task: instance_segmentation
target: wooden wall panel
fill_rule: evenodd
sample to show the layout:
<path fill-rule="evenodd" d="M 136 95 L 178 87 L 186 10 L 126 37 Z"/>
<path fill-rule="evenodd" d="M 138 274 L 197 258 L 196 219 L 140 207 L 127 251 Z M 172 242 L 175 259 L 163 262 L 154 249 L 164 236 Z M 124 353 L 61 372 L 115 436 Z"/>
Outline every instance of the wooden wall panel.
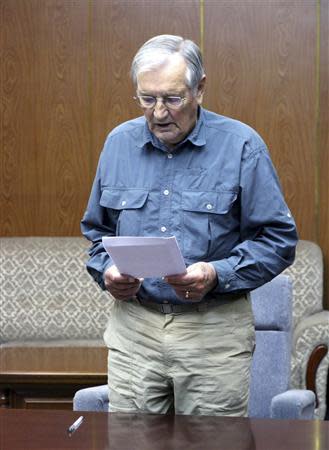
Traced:
<path fill-rule="evenodd" d="M 0 179 L 1 211 L 0 220 L 2 234 L 6 235 L 23 233 L 27 230 L 33 230 L 33 216 L 31 208 L 31 199 L 37 199 L 37 188 L 33 175 L 29 177 L 29 173 L 34 172 L 37 156 L 37 151 L 34 132 L 30 126 L 33 112 L 33 101 L 31 85 L 31 78 L 35 67 L 31 63 L 34 53 L 31 37 L 31 21 L 32 15 L 31 6 L 24 3 L 17 5 L 7 2 L 1 2 L 1 9 L 1 159 L 1 174 Z"/>
<path fill-rule="evenodd" d="M 316 84 L 315 69 L 316 39 L 316 0 L 305 2 L 300 1 L 270 0 L 261 2 L 242 2 L 238 0 L 224 1 L 219 3 L 205 0 L 205 62 L 209 75 L 208 94 L 206 98 L 206 106 L 218 112 L 241 120 L 248 123 L 260 133 L 268 145 L 274 162 L 277 168 L 289 204 L 297 221 L 299 232 L 305 239 L 316 240 L 315 172 L 316 150 L 314 146 L 316 109 Z"/>
<path fill-rule="evenodd" d="M 321 0 L 319 12 L 319 62 L 318 72 L 319 80 L 319 89 L 317 143 L 317 147 L 318 159 L 317 163 L 319 187 L 318 200 L 318 215 L 317 219 L 318 233 L 318 241 L 324 253 L 325 263 L 324 273 L 325 285 L 324 287 L 326 308 L 329 309 L 329 0 Z"/>
<path fill-rule="evenodd" d="M 125 120 L 141 115 L 141 111 L 133 100 L 134 90 L 130 78 L 130 65 L 134 55 L 140 46 L 148 39 L 157 34 L 179 34 L 199 42 L 200 34 L 199 0 L 186 0 L 177 2 L 176 0 L 157 1 L 107 0 L 99 0 L 93 3 L 92 14 L 92 59 L 93 63 L 92 80 L 92 124 L 93 136 L 92 145 L 95 165 L 107 134 L 112 128 Z"/>
<path fill-rule="evenodd" d="M 87 51 L 87 1 L 33 0 L 1 2 L 2 21 L 1 26 L 3 64 L 1 70 L 2 83 L 1 87 L 2 105 L 2 167 L 1 206 L 5 212 L 1 217 L 1 235 L 69 235 L 79 233 L 79 221 L 89 192 L 85 182 L 90 180 L 89 159 L 89 143 L 87 115 L 88 102 Z"/>

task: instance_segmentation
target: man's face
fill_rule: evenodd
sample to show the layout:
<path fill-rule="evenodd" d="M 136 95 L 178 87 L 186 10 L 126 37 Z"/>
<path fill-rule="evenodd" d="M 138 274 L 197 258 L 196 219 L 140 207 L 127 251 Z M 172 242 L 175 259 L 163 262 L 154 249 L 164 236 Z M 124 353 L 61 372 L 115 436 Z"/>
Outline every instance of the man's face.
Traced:
<path fill-rule="evenodd" d="M 145 116 L 151 131 L 158 139 L 170 148 L 172 148 L 186 137 L 193 128 L 196 123 L 197 119 L 198 106 L 202 101 L 205 79 L 201 81 L 197 93 L 193 94 L 191 90 L 186 86 L 186 63 L 180 54 L 175 54 L 170 56 L 167 63 L 159 68 L 151 71 L 141 72 L 137 77 L 137 95 L 148 95 L 156 97 L 179 96 L 187 98 L 179 110 L 170 109 L 165 106 L 162 101 L 157 101 L 156 105 L 152 108 L 143 108 Z"/>

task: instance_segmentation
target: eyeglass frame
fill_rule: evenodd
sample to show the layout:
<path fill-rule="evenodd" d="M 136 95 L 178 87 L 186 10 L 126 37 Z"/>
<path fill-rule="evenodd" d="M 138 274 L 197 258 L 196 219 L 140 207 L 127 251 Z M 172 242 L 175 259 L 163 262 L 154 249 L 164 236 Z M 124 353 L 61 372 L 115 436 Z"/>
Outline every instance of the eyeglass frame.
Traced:
<path fill-rule="evenodd" d="M 160 100 L 163 105 L 168 109 L 177 110 L 181 109 L 184 105 L 184 104 L 187 99 L 187 97 L 176 96 L 172 95 L 164 96 L 140 95 L 136 93 L 137 94 L 133 98 L 141 108 L 148 109 L 148 110 L 153 109 L 154 109 L 158 101 Z M 154 100 L 154 104 L 151 106 L 143 106 L 140 100 L 141 96 L 142 97 L 152 98 Z M 166 104 L 167 99 L 169 98 L 175 98 L 180 99 L 182 103 L 178 106 L 175 106 Z"/>

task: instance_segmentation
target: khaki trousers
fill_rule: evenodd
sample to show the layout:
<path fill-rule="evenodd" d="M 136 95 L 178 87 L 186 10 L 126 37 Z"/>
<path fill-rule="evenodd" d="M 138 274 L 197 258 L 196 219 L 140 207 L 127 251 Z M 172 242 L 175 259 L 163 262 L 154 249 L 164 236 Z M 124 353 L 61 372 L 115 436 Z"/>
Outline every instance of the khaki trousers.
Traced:
<path fill-rule="evenodd" d="M 160 414 L 172 413 L 179 414 L 204 415 L 247 416 L 251 362 L 255 339 L 252 310 L 248 299 L 245 295 L 233 301 L 226 301 L 203 311 L 165 314 L 145 308 L 134 300 L 114 302 L 107 328 L 104 334 L 104 340 L 109 349 L 108 358 L 109 412 L 138 412 Z"/>

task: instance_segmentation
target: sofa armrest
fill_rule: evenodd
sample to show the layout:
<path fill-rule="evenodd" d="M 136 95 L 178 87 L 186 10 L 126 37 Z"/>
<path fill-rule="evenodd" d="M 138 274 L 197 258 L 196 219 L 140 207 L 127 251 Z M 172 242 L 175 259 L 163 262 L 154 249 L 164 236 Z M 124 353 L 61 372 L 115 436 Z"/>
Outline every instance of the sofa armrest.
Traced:
<path fill-rule="evenodd" d="M 306 318 L 299 323 L 294 332 L 292 354 L 292 364 L 291 387 L 299 389 L 311 389 L 316 395 L 317 402 L 316 409 L 316 417 L 323 418 L 326 411 L 326 394 L 327 376 L 329 365 L 329 355 L 328 351 L 329 343 L 329 311 L 324 310 Z"/>
<path fill-rule="evenodd" d="M 304 390 L 290 390 L 283 393 L 276 395 L 272 400 L 271 404 L 270 417 L 274 419 L 307 419 L 309 420 L 314 418 L 315 400 L 315 395 L 312 391 Z"/>
<path fill-rule="evenodd" d="M 293 334 L 293 347 L 297 347 L 299 341 L 307 332 L 312 340 L 313 347 L 315 347 L 319 344 L 328 343 L 329 337 L 329 310 L 323 310 L 321 311 L 309 316 L 300 321 L 296 327 Z"/>

